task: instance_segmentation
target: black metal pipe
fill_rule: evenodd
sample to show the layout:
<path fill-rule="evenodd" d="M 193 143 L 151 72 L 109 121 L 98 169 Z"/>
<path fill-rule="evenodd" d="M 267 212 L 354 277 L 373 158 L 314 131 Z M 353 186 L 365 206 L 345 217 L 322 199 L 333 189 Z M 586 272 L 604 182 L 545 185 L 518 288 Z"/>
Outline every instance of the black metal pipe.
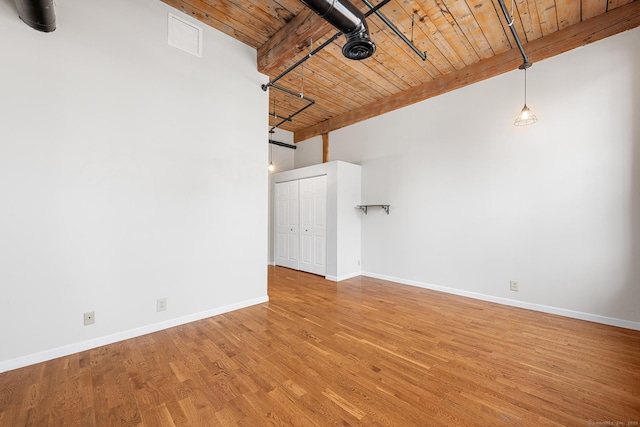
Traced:
<path fill-rule="evenodd" d="M 396 26 L 378 10 L 376 10 L 375 13 L 393 32 L 397 35 L 424 61 L 426 61 L 426 53 L 421 52 L 414 44 L 414 43 L 407 38 L 402 32 L 400 32 Z M 373 9 L 374 5 L 368 0 L 362 0 L 369 8 Z"/>
<path fill-rule="evenodd" d="M 299 66 L 314 55 L 323 49 L 338 38 L 344 33 L 338 32 L 328 40 L 307 55 L 277 76 L 268 83 L 261 86 L 264 92 L 265 91 L 276 82 Z"/>
<path fill-rule="evenodd" d="M 284 119 L 287 121 L 291 121 L 290 119 L 286 119 L 287 118 L 280 117 L 275 114 L 269 114 L 271 115 L 276 119 L 281 118 L 279 119 Z"/>
<path fill-rule="evenodd" d="M 498 0 L 508 25 L 516 42 L 518 48 L 523 58 L 523 64 L 518 68 L 523 69 L 529 68 L 533 64 L 529 62 L 529 61 L 514 26 L 514 18 L 510 16 L 505 4 L 503 0 Z"/>
<path fill-rule="evenodd" d="M 283 120 L 272 127 L 271 130 L 277 128 L 286 122 L 291 120 L 294 117 L 300 113 L 301 113 L 313 105 L 314 105 L 315 101 L 314 103 L 311 103 L 295 112 L 288 117 L 288 118 Z"/>
<path fill-rule="evenodd" d="M 282 142 L 269 139 L 268 143 L 275 145 L 284 147 L 292 149 L 297 149 L 297 146 L 289 144 Z"/>
<path fill-rule="evenodd" d="M 53 32 L 56 28 L 56 17 L 55 13 L 54 0 L 15 0 L 15 4 L 18 11 L 18 14 L 21 20 L 31 27 L 39 31 L 46 32 Z"/>
<path fill-rule="evenodd" d="M 279 90 L 296 97 L 304 100 L 309 103 L 286 118 L 282 118 L 280 122 L 271 128 L 270 131 L 271 132 L 276 128 L 288 121 L 292 121 L 293 117 L 294 117 L 304 111 L 308 108 L 315 104 L 315 100 L 307 97 L 300 93 L 300 94 L 286 88 L 276 85 L 271 84 L 270 87 Z"/>
<path fill-rule="evenodd" d="M 262 90 L 265 91 L 270 87 L 277 81 L 288 74 L 307 60 L 330 44 L 338 38 L 344 33 L 338 32 L 328 40 L 291 66 L 266 84 L 261 85 Z M 363 16 L 367 17 L 374 13 L 389 2 L 391 0 L 384 0 L 381 2 L 372 9 L 366 12 Z"/>
<path fill-rule="evenodd" d="M 289 89 L 276 85 L 270 85 L 275 89 L 279 90 L 296 97 L 304 100 L 308 102 L 315 103 L 315 101 L 311 99 L 306 97 L 301 93 L 297 93 Z"/>
<path fill-rule="evenodd" d="M 292 118 L 301 113 L 310 107 L 315 104 L 315 100 L 313 103 L 309 103 L 309 104 L 290 115 L 287 119 L 284 119 L 280 122 L 272 127 L 271 130 L 275 129 L 276 128 L 288 121 L 291 121 Z"/>

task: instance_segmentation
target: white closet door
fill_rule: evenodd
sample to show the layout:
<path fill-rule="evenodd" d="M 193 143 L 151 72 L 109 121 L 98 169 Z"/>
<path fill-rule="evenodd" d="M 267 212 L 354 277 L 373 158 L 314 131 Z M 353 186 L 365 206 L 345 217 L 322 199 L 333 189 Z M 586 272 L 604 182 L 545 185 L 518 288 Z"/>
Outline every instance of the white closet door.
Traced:
<path fill-rule="evenodd" d="M 276 184 L 276 245 L 275 255 L 276 265 L 282 266 L 295 269 L 299 269 L 299 249 L 300 245 L 299 234 L 299 181 L 295 181 L 285 182 Z"/>
<path fill-rule="evenodd" d="M 300 226 L 300 270 L 324 276 L 326 273 L 326 176 L 321 176 L 300 180 L 300 213 L 301 217 Z"/>

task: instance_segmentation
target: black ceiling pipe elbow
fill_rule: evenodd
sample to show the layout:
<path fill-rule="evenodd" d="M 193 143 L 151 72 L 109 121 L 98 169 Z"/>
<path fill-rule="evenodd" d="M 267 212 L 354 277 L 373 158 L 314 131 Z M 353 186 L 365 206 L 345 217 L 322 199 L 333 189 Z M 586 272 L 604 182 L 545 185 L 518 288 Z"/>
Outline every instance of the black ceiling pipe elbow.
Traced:
<path fill-rule="evenodd" d="M 374 43 L 370 39 L 367 25 L 365 20 L 363 20 L 360 26 L 355 30 L 345 34 L 347 41 L 343 47 L 342 51 L 344 56 L 350 59 L 357 60 L 365 59 L 371 56 L 375 53 L 376 47 Z"/>
<path fill-rule="evenodd" d="M 343 48 L 343 55 L 350 59 L 361 60 L 369 57 L 375 53 L 376 48 L 375 44 L 371 41 L 364 14 L 354 5 L 347 0 L 300 0 L 303 3 L 339 30 L 346 35 L 347 41 Z"/>
<path fill-rule="evenodd" d="M 15 0 L 16 5 L 20 19 L 31 27 L 39 31 L 46 32 L 53 32 L 56 28 L 56 17 L 55 13 L 54 0 Z"/>

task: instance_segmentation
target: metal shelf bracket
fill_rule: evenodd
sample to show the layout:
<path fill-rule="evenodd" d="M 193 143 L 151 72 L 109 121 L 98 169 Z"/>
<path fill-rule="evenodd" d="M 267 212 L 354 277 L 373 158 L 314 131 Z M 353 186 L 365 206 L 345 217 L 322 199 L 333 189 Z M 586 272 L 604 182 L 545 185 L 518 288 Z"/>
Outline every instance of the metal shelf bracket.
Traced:
<path fill-rule="evenodd" d="M 380 204 L 376 205 L 357 205 L 356 208 L 361 210 L 366 215 L 368 212 L 368 208 L 373 207 L 378 207 L 382 208 L 389 216 L 390 209 L 390 205 Z"/>

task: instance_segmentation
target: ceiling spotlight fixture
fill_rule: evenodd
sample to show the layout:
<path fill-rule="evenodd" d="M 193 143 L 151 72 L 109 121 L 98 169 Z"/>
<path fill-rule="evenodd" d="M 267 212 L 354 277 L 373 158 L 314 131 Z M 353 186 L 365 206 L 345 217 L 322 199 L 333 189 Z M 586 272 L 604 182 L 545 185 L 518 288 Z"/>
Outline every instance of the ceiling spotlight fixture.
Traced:
<path fill-rule="evenodd" d="M 521 111 L 518 117 L 515 119 L 514 124 L 516 126 L 524 126 L 536 123 L 538 119 L 530 110 L 526 103 L 526 91 L 527 87 L 526 78 L 526 72 L 528 67 L 524 64 L 520 68 L 524 70 L 525 74 L 524 85 L 524 106 Z"/>

